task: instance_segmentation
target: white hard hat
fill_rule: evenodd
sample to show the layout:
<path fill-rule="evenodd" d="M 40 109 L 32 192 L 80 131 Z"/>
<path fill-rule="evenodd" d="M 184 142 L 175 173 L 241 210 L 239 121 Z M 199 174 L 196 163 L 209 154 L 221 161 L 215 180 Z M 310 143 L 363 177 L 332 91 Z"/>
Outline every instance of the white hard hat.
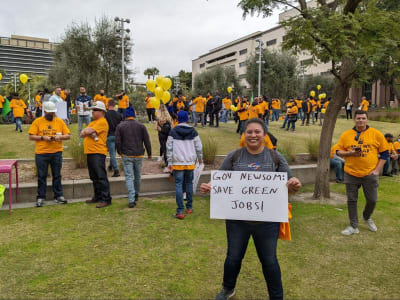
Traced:
<path fill-rule="evenodd" d="M 44 111 L 49 113 L 56 112 L 57 110 L 56 106 L 53 102 L 49 101 L 46 101 L 43 106 L 44 106 Z"/>
<path fill-rule="evenodd" d="M 102 110 L 106 112 L 106 108 L 103 102 L 99 101 L 97 101 L 94 106 L 90 107 L 90 109 L 95 110 L 95 109 L 98 110 Z"/>

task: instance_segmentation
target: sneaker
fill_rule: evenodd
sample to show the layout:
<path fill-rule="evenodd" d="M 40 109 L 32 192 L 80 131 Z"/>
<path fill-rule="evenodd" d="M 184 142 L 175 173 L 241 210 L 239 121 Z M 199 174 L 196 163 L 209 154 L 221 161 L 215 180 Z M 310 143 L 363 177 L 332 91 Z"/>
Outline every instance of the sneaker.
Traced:
<path fill-rule="evenodd" d="M 174 218 L 183 220 L 185 217 L 186 216 L 182 213 L 175 213 L 174 216 Z"/>
<path fill-rule="evenodd" d="M 98 203 L 96 206 L 96 208 L 103 208 L 111 205 L 111 202 L 106 202 L 105 201 Z"/>
<path fill-rule="evenodd" d="M 163 172 L 164 173 L 169 173 L 168 167 L 164 167 Z"/>
<path fill-rule="evenodd" d="M 95 203 L 100 202 L 93 197 L 92 199 L 84 201 L 86 202 L 84 203 L 92 204 L 90 203 Z"/>
<path fill-rule="evenodd" d="M 44 199 L 40 198 L 38 198 L 36 203 L 36 207 L 42 207 L 44 203 Z"/>
<path fill-rule="evenodd" d="M 383 173 L 382 176 L 393 177 L 393 175 L 388 173 Z"/>
<path fill-rule="evenodd" d="M 54 198 L 54 202 L 61 204 L 66 204 L 68 203 L 63 196 L 61 196 L 57 197 L 55 200 Z"/>
<path fill-rule="evenodd" d="M 112 176 L 113 177 L 120 177 L 120 174 L 118 170 L 114 171 L 114 172 Z"/>
<path fill-rule="evenodd" d="M 128 206 L 130 208 L 134 208 L 136 206 L 136 202 L 130 202 Z"/>
<path fill-rule="evenodd" d="M 223 288 L 220 293 L 216 296 L 215 300 L 225 300 L 229 299 L 235 295 L 235 290 L 233 290 L 235 289 L 229 290 L 225 288 Z"/>
<path fill-rule="evenodd" d="M 354 228 L 351 226 L 348 227 L 344 230 L 341 232 L 343 236 L 344 235 L 349 236 L 353 234 L 358 234 L 359 232 L 358 228 Z"/>
<path fill-rule="evenodd" d="M 186 209 L 186 214 L 192 214 L 193 213 L 193 209 L 191 207 L 190 209 Z"/>
<path fill-rule="evenodd" d="M 135 201 L 133 202 L 137 203 L 139 199 L 139 194 L 135 194 L 134 198 L 135 196 Z"/>
<path fill-rule="evenodd" d="M 341 180 L 336 179 L 336 183 L 345 183 L 343 182 L 345 181 Z"/>
<path fill-rule="evenodd" d="M 109 165 L 107 169 L 110 173 L 113 169 L 111 165 Z"/>
<path fill-rule="evenodd" d="M 373 232 L 376 232 L 377 231 L 377 227 L 372 219 L 371 218 L 367 220 L 364 220 L 368 226 L 368 229 Z"/>

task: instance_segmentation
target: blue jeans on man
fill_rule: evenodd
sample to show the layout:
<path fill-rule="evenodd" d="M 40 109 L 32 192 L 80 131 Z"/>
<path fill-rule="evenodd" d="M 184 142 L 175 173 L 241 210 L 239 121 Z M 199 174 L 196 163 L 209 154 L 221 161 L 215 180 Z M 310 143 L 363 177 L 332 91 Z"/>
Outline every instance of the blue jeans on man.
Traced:
<path fill-rule="evenodd" d="M 228 111 L 227 109 L 223 109 L 221 112 L 221 122 L 226 123 L 228 122 Z"/>
<path fill-rule="evenodd" d="M 84 123 L 85 123 L 87 127 L 91 121 L 91 116 L 89 115 L 78 115 L 78 135 L 79 137 L 82 130 L 83 124 Z"/>
<path fill-rule="evenodd" d="M 231 220 L 226 220 L 226 229 L 228 245 L 228 249 L 224 267 L 223 285 L 226 289 L 231 290 L 235 288 L 237 278 L 241 268 L 241 263 L 245 255 L 249 239 L 252 236 L 262 268 L 265 280 L 267 284 L 269 299 L 283 299 L 283 292 L 280 267 L 276 254 L 277 242 L 280 229 L 280 223 L 274 222 L 262 222 L 252 223 L 243 221 Z"/>
<path fill-rule="evenodd" d="M 35 156 L 35 160 L 38 178 L 37 199 L 46 199 L 46 198 L 48 167 L 50 164 L 52 176 L 52 187 L 55 199 L 63 195 L 62 185 L 61 180 L 62 156 L 62 152 L 55 152 L 57 153 L 37 154 Z"/>
<path fill-rule="evenodd" d="M 337 159 L 331 158 L 330 161 L 330 168 L 334 168 L 336 176 L 336 181 L 341 182 L 343 182 L 343 178 L 344 162 L 341 162 L 343 161 Z"/>
<path fill-rule="evenodd" d="M 107 137 L 107 141 L 106 143 L 110 157 L 110 164 L 114 172 L 118 171 L 118 169 L 116 157 L 115 138 L 115 136 L 109 136 Z"/>
<path fill-rule="evenodd" d="M 123 162 L 123 166 L 125 175 L 126 186 L 128 193 L 129 203 L 135 203 L 135 195 L 137 198 L 140 192 L 141 172 L 143 158 L 136 158 L 123 156 L 122 158 Z"/>
<path fill-rule="evenodd" d="M 274 120 L 279 121 L 279 109 L 273 109 L 272 118 L 271 117 L 271 122 L 274 121 Z"/>
<path fill-rule="evenodd" d="M 183 214 L 184 210 L 183 187 L 183 183 L 185 183 L 186 199 L 187 200 L 186 205 L 186 209 L 190 209 L 192 208 L 193 196 L 193 180 L 194 170 L 173 170 L 173 174 L 175 182 L 176 192 L 177 213 L 179 214 Z"/>
<path fill-rule="evenodd" d="M 22 132 L 22 119 L 21 117 L 17 117 L 15 118 L 16 124 L 16 131 L 20 130 L 18 131 Z"/>
<path fill-rule="evenodd" d="M 284 122 L 281 128 L 285 128 L 288 121 L 288 117 L 289 119 L 288 114 L 286 114 L 284 121 Z"/>

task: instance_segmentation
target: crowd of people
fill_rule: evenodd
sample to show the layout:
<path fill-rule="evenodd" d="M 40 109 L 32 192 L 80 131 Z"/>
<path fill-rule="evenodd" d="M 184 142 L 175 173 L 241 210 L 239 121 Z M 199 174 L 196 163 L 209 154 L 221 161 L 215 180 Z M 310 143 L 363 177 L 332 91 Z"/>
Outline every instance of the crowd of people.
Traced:
<path fill-rule="evenodd" d="M 241 136 L 239 148 L 229 153 L 222 164 L 219 170 L 286 172 L 288 176 L 287 188 L 289 193 L 295 193 L 301 186 L 300 181 L 293 176 L 286 160 L 276 149 L 277 140 L 268 131 L 269 122 L 283 121 L 282 129 L 295 131 L 296 121 L 301 120 L 301 126 L 309 126 L 310 122 L 321 125 L 331 99 L 317 99 L 310 97 L 304 99 L 290 98 L 284 105 L 280 99 L 261 97 L 250 100 L 246 97 L 237 97 L 232 102 L 228 95 L 223 98 L 218 92 L 213 97 L 209 92 L 206 96 L 184 97 L 180 92 L 170 101 L 156 110 L 150 101 L 151 93 L 144 99 L 149 123 L 153 123 L 158 134 L 161 156 L 164 160 L 164 171 L 172 174 L 175 186 L 177 208 L 174 217 L 181 220 L 193 213 L 193 180 L 195 165 L 203 162 L 202 142 L 196 130 L 197 125 L 219 127 L 219 122 L 227 122 L 232 118 L 237 124 L 237 131 Z M 52 94 L 47 89 L 35 96 L 36 108 L 35 118 L 29 129 L 29 139 L 35 142 L 35 159 L 38 177 L 36 207 L 42 207 L 46 198 L 46 182 L 49 165 L 51 170 L 54 201 L 62 205 L 68 202 L 64 197 L 61 180 L 63 141 L 72 138 L 67 125 L 71 122 L 71 109 L 77 114 L 78 136 L 82 139 L 90 178 L 93 184 L 94 196 L 85 203 L 96 203 L 97 209 L 112 205 L 112 199 L 106 165 L 106 155 L 110 156 L 109 170 L 114 178 L 120 176 L 115 153 L 121 155 L 128 197 L 128 208 L 134 208 L 139 201 L 142 165 L 145 153 L 152 159 L 152 147 L 147 128 L 139 121 L 127 95 L 123 91 L 115 96 L 116 100 L 106 97 L 103 89 L 91 99 L 83 85 L 76 100 L 72 103 L 69 90 L 57 87 Z M 354 127 L 344 132 L 331 150 L 331 167 L 335 169 L 337 182 L 346 184 L 347 200 L 350 225 L 342 231 L 343 235 L 359 234 L 357 210 L 358 190 L 362 185 L 366 200 L 363 217 L 370 231 L 377 232 L 377 226 L 371 218 L 378 199 L 377 192 L 380 170 L 386 176 L 397 175 L 399 167 L 400 135 L 396 141 L 391 133 L 384 135 L 377 130 L 368 126 L 368 101 L 364 98 L 354 115 Z M 276 255 L 277 241 L 280 235 L 280 223 L 226 220 L 227 249 L 221 293 L 215 299 L 228 299 L 234 295 L 237 280 L 250 236 L 253 238 L 262 267 L 270 299 L 284 299 L 280 268 Z M 22 133 L 21 120 L 27 110 L 24 102 L 14 93 L 10 106 L 16 122 L 16 130 Z M 67 101 L 68 115 L 64 121 L 57 117 L 57 102 Z M 347 119 L 353 118 L 353 103 L 349 98 L 345 104 Z M 199 189 L 203 194 L 211 191 L 211 183 L 203 183 Z M 287 111 L 281 116 L 283 105 Z"/>

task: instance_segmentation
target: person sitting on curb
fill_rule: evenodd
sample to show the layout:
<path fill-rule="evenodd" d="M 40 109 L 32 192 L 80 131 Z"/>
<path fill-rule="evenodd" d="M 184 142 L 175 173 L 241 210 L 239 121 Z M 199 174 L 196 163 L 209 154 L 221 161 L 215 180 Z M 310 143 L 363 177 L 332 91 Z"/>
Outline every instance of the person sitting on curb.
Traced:
<path fill-rule="evenodd" d="M 194 128 L 187 124 L 188 120 L 188 114 L 185 110 L 178 112 L 178 125 L 171 130 L 167 140 L 167 159 L 169 172 L 173 172 L 175 182 L 177 210 L 173 217 L 180 219 L 184 219 L 183 182 L 185 183 L 186 189 L 186 197 L 187 201 L 186 206 L 186 214 L 191 214 L 193 211 L 192 207 L 193 187 L 193 177 L 196 160 L 196 158 L 201 165 L 202 161 L 202 144 L 197 132 Z"/>
<path fill-rule="evenodd" d="M 91 107 L 93 120 L 87 127 L 81 131 L 80 137 L 84 139 L 84 152 L 87 156 L 87 161 L 90 179 L 93 183 L 94 192 L 94 196 L 91 200 L 87 200 L 86 203 L 93 203 L 100 202 L 95 206 L 98 208 L 102 208 L 111 205 L 112 198 L 110 194 L 109 182 L 107 176 L 105 161 L 108 150 L 106 144 L 109 127 L 105 118 L 106 108 L 103 102 L 98 101 L 95 105 Z"/>
<path fill-rule="evenodd" d="M 150 140 L 148 132 L 145 126 L 141 123 L 135 120 L 136 116 L 135 111 L 130 105 L 125 111 L 125 121 L 122 122 L 117 126 L 115 134 L 115 140 L 117 151 L 122 157 L 124 171 L 125 175 L 126 187 L 128 192 L 129 208 L 135 207 L 138 200 L 140 191 L 141 171 L 143 160 L 144 150 L 144 146 L 150 160 L 152 156 L 152 152 Z"/>
<path fill-rule="evenodd" d="M 63 196 L 61 177 L 62 159 L 63 148 L 62 141 L 70 139 L 70 132 L 63 120 L 55 116 L 57 110 L 56 105 L 52 102 L 48 101 L 44 103 L 44 116 L 37 118 L 32 124 L 28 132 L 29 134 L 29 140 L 36 141 L 35 150 L 35 160 L 38 178 L 37 199 L 36 207 L 42 207 L 46 198 L 48 166 L 50 165 L 52 174 L 52 187 L 54 195 L 54 202 L 62 204 L 66 204 L 67 202 Z"/>

